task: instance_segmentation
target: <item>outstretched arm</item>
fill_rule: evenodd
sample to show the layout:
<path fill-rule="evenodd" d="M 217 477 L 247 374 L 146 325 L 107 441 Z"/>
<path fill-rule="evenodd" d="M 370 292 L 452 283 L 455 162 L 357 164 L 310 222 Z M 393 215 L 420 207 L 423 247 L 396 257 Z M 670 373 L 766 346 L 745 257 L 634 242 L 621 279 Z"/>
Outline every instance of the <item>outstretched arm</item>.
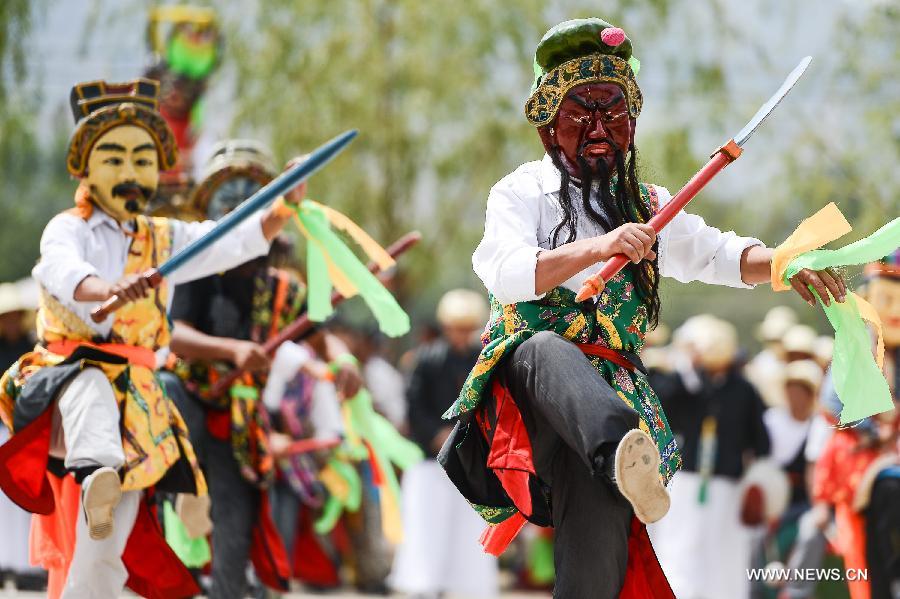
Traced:
<path fill-rule="evenodd" d="M 839 302 L 843 302 L 846 297 L 846 287 L 843 278 L 829 269 L 818 271 L 803 269 L 790 280 L 792 287 L 810 305 L 815 305 L 815 298 L 809 289 L 810 286 L 814 288 L 825 305 L 830 305 L 831 295 Z M 765 283 L 771 280 L 771 263 L 774 250 L 763 246 L 752 246 L 745 249 L 741 255 L 740 268 L 742 281 L 747 284 Z"/>

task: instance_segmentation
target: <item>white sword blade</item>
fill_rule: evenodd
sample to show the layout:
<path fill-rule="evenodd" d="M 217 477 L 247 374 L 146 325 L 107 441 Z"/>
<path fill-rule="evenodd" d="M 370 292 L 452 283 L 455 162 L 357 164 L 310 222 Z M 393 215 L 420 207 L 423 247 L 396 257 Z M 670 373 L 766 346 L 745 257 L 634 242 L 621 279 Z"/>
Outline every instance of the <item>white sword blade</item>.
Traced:
<path fill-rule="evenodd" d="M 747 124 L 734 138 L 735 143 L 741 147 L 754 132 L 757 128 L 769 115 L 788 93 L 804 73 L 811 61 L 812 57 L 808 56 L 803 58 L 794 70 L 790 73 L 776 93 L 760 108 L 754 116 Z"/>

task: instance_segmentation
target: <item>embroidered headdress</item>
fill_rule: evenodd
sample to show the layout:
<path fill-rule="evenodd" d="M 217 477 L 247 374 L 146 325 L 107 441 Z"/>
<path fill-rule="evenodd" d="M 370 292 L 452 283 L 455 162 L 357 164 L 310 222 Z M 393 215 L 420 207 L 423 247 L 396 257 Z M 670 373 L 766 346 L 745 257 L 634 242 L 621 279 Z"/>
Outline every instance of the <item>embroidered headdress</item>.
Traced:
<path fill-rule="evenodd" d="M 101 80 L 76 84 L 70 92 L 70 105 L 77 125 L 70 139 L 67 155 L 67 169 L 72 176 L 83 177 L 87 169 L 88 157 L 97 139 L 112 128 L 123 125 L 133 125 L 143 128 L 149 133 L 157 148 L 160 170 L 167 170 L 173 167 L 177 159 L 177 149 L 172 131 L 158 111 L 159 83 L 149 79 L 141 78 L 125 83 L 109 83 Z"/>
<path fill-rule="evenodd" d="M 642 105 L 642 95 L 635 78 L 641 64 L 632 55 L 632 45 L 623 30 L 597 18 L 566 21 L 555 26 L 546 33 L 536 49 L 534 61 L 535 79 L 531 95 L 525 105 L 525 114 L 531 124 L 537 127 L 541 127 L 553 121 L 565 96 L 572 88 L 586 83 L 609 82 L 619 85 L 624 91 L 629 113 L 632 118 L 638 118 Z"/>

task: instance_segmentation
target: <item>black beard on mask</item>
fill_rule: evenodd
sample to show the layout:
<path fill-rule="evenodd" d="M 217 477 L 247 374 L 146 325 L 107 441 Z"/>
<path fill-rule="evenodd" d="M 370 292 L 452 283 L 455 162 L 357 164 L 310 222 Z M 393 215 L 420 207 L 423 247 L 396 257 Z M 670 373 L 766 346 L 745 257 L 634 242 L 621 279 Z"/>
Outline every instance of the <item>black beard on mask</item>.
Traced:
<path fill-rule="evenodd" d="M 614 151 L 615 171 L 611 170 L 605 160 L 598 160 L 593 170 L 579 151 L 578 155 L 579 179 L 574 179 L 563 165 L 561 152 L 558 146 L 548 152 L 561 177 L 559 199 L 563 214 L 560 222 L 551 233 L 550 244 L 553 249 L 576 239 L 578 212 L 574 208 L 569 186 L 574 183 L 580 187 L 585 215 L 608 232 L 626 223 L 646 223 L 652 216 L 651 211 L 642 198 L 636 172 L 636 151 L 632 144 L 628 149 L 629 158 L 626 164 L 626 152 L 617 147 L 611 140 L 606 139 L 586 143 L 608 142 Z M 658 287 L 659 274 L 658 261 L 654 259 L 636 265 L 629 263 L 627 268 L 633 275 L 637 292 L 646 307 L 649 326 L 656 327 L 660 306 Z M 615 190 L 610 188 L 614 171 L 616 178 Z M 592 187 L 597 190 L 592 201 Z M 567 232 L 565 240 L 561 239 L 563 231 Z M 654 244 L 654 252 L 659 248 Z"/>
<path fill-rule="evenodd" d="M 607 142 L 614 151 L 617 181 L 624 182 L 627 175 L 624 154 L 621 150 L 611 139 L 585 141 L 579 149 L 577 159 L 582 197 L 582 204 L 586 213 L 595 221 L 602 225 L 607 232 L 626 222 L 617 217 L 623 204 L 632 203 L 627 200 L 625 185 L 617 185 L 615 199 L 611 191 L 611 182 L 613 174 L 605 160 L 597 160 L 593 169 L 583 155 L 584 150 L 589 146 Z M 563 185 L 568 188 L 570 177 L 567 171 L 563 171 Z M 597 192 L 592 191 L 596 186 Z"/>

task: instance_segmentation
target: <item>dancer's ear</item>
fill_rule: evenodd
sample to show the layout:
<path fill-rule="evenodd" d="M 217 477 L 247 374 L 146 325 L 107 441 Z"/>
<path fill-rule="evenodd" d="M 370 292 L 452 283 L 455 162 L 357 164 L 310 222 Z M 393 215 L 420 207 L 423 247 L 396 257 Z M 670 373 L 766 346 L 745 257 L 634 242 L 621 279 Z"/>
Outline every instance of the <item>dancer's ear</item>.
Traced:
<path fill-rule="evenodd" d="M 538 134 L 547 153 L 552 154 L 558 147 L 555 129 L 555 119 L 553 123 L 544 126 L 537 129 Z"/>

